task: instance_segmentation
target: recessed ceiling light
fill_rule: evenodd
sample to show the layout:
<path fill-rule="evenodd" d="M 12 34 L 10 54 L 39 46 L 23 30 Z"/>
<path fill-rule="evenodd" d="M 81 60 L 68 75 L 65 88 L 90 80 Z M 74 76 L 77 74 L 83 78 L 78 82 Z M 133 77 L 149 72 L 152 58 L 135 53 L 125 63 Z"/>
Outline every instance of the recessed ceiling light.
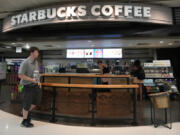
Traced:
<path fill-rule="evenodd" d="M 141 46 L 152 45 L 149 43 L 139 43 L 136 45 Z"/>
<path fill-rule="evenodd" d="M 91 44 L 91 47 L 95 47 L 94 43 L 92 46 Z"/>
<path fill-rule="evenodd" d="M 28 43 L 25 45 L 26 50 L 27 49 L 31 48 L 30 47 Z"/>
<path fill-rule="evenodd" d="M 174 44 L 170 42 L 169 44 L 168 42 L 168 45 L 172 45 Z"/>
<path fill-rule="evenodd" d="M 128 44 L 127 46 L 132 46 L 132 44 Z"/>
<path fill-rule="evenodd" d="M 90 43 L 93 41 L 89 40 L 87 41 Z"/>
<path fill-rule="evenodd" d="M 14 41 L 13 43 L 10 44 L 15 45 Z"/>
<path fill-rule="evenodd" d="M 5 48 L 9 49 L 13 47 L 10 46 L 5 46 Z"/>
<path fill-rule="evenodd" d="M 43 45 L 46 47 L 51 48 L 55 46 L 52 45 Z"/>
<path fill-rule="evenodd" d="M 165 41 L 160 41 L 160 44 L 163 44 L 164 42 Z"/>
<path fill-rule="evenodd" d="M 20 47 L 16 47 L 16 53 L 22 53 L 22 48 Z"/>

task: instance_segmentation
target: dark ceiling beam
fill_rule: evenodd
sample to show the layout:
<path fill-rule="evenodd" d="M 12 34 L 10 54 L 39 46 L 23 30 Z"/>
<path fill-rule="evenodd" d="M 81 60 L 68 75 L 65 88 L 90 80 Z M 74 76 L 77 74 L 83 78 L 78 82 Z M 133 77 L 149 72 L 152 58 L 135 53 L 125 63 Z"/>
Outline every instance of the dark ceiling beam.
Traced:
<path fill-rule="evenodd" d="M 75 36 L 88 35 L 92 35 L 94 39 L 95 38 L 104 37 L 100 35 L 106 35 L 117 34 L 121 35 L 121 38 L 135 36 L 136 34 L 137 33 L 142 32 L 151 31 L 159 29 L 164 29 L 169 28 L 169 26 L 161 25 L 146 24 L 136 23 L 98 23 L 82 24 L 76 23 L 78 24 L 66 24 L 62 25 L 62 24 L 53 25 L 39 26 L 28 28 L 20 29 L 15 31 L 4 33 L 0 33 L 0 41 L 11 41 L 30 40 L 54 40 L 65 39 L 70 36 Z M 114 38 L 120 38 L 115 36 Z"/>

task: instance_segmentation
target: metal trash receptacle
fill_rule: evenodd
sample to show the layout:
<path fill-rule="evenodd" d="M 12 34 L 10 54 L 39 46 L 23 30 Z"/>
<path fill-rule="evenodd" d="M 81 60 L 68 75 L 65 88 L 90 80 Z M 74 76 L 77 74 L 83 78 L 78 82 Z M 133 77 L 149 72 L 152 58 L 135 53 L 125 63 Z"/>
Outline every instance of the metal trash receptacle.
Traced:
<path fill-rule="evenodd" d="M 151 102 L 151 121 L 154 125 L 154 127 L 159 127 L 157 126 L 162 125 L 170 129 L 172 128 L 171 112 L 170 101 L 169 94 L 170 96 L 170 91 L 166 91 L 168 92 L 161 92 L 150 94 L 149 95 Z M 165 119 L 163 123 L 160 123 L 156 118 L 156 109 L 164 109 L 165 115 Z M 170 124 L 168 127 L 168 109 L 169 111 L 169 124 Z"/>

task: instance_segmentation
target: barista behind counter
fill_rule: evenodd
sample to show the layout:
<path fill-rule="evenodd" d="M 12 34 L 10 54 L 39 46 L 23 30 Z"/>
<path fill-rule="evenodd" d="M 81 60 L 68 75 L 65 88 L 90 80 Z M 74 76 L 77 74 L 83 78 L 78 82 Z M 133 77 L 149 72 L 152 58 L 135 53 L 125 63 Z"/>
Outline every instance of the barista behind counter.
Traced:
<path fill-rule="evenodd" d="M 111 70 L 109 65 L 109 61 L 106 61 L 106 64 L 101 61 L 103 60 L 98 60 L 98 62 L 97 62 L 99 66 L 100 70 L 100 74 L 111 74 Z M 99 84 L 108 84 L 106 85 L 111 84 L 111 78 L 101 78 L 101 83 Z M 100 89 L 99 92 L 110 92 L 110 89 Z"/>

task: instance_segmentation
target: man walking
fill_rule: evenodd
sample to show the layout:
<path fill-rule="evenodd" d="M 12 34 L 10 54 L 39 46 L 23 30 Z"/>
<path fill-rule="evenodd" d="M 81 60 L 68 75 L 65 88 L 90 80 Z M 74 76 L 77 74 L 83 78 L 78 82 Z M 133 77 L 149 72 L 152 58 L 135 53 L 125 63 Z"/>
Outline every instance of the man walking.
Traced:
<path fill-rule="evenodd" d="M 22 62 L 22 63 L 19 70 L 19 78 L 21 79 L 20 84 L 24 86 L 23 89 L 22 94 L 23 108 L 22 113 L 23 111 L 23 120 L 21 124 L 22 127 L 32 127 L 34 126 L 31 122 L 30 110 L 31 112 L 36 106 L 36 105 L 40 104 L 41 98 L 41 87 L 39 79 L 40 75 L 39 74 L 39 68 L 37 59 L 39 55 L 39 49 L 36 47 L 32 47 L 29 49 L 29 53 L 30 53 L 28 58 Z"/>

